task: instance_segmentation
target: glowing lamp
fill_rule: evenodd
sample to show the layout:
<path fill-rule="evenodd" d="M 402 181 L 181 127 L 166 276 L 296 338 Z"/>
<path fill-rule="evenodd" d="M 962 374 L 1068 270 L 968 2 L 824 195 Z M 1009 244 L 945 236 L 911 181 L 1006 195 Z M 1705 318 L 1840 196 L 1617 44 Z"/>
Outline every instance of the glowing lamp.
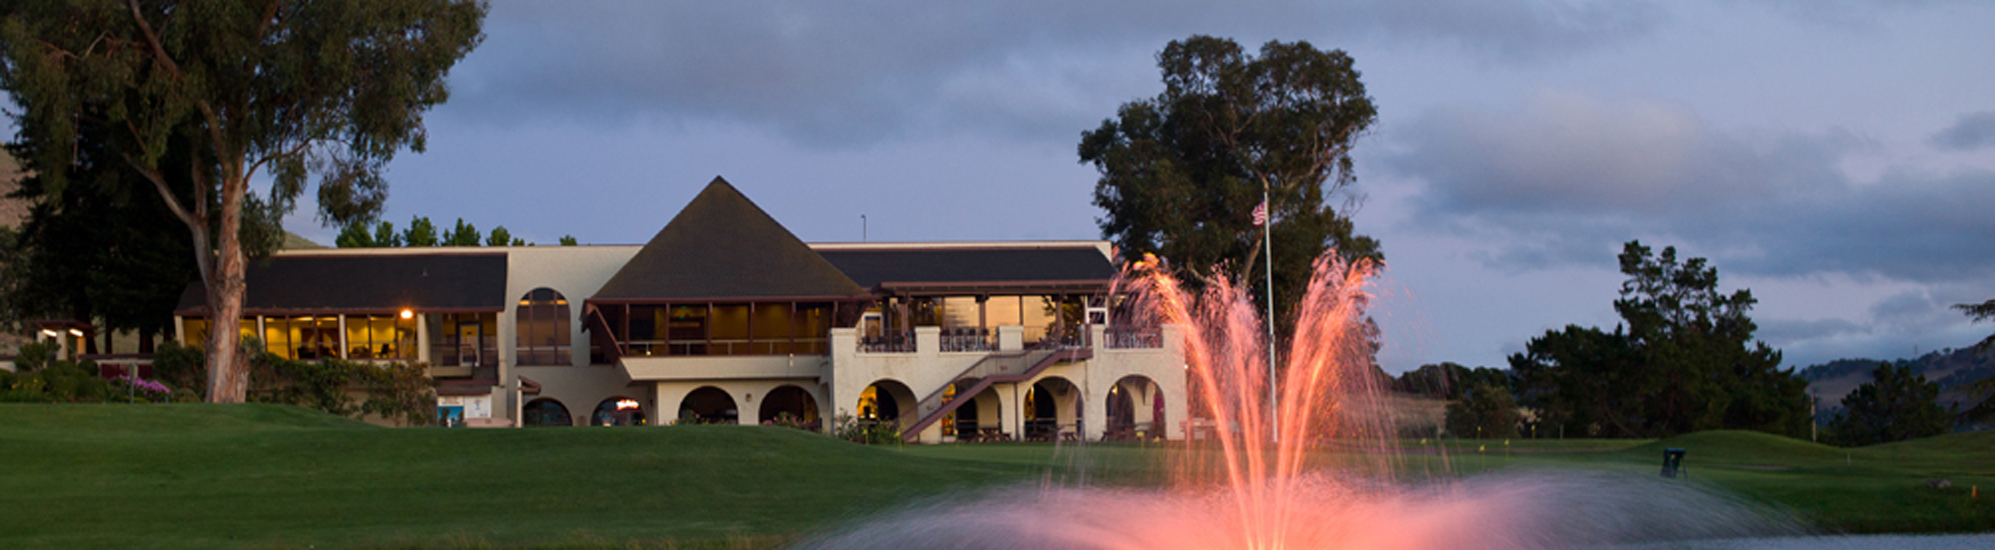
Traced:
<path fill-rule="evenodd" d="M 60 334 L 54 330 L 50 329 L 44 329 L 40 332 L 44 335 L 51 338 L 59 336 Z"/>
<path fill-rule="evenodd" d="M 72 335 L 78 337 L 83 337 L 83 332 L 79 329 L 71 328 L 68 332 Z"/>
<path fill-rule="evenodd" d="M 615 402 L 616 410 L 622 411 L 625 410 L 635 410 L 641 407 L 640 406 L 639 402 L 633 399 L 622 399 Z"/>
<path fill-rule="evenodd" d="M 408 320 L 413 318 L 413 310 L 405 308 L 399 312 L 399 317 L 404 320 Z"/>

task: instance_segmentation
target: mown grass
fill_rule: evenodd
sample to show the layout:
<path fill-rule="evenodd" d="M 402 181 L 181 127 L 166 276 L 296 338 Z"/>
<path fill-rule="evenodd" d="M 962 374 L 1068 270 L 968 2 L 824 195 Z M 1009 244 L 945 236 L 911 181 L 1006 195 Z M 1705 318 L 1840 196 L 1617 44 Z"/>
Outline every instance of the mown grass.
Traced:
<path fill-rule="evenodd" d="M 796 431 L 755 427 L 590 428 L 513 430 L 384 429 L 291 407 L 248 405 L 0 405 L 0 548 L 141 547 L 173 548 L 280 547 L 482 548 L 513 547 L 764 548 L 933 495 L 1003 484 L 1154 486 L 1177 482 L 1186 465 L 1211 467 L 1215 451 L 1170 444 L 859 446 Z M 1656 441 L 1546 440 L 1397 442 L 1397 450 L 1332 446 L 1311 454 L 1314 467 L 1383 470 L 1408 478 L 1463 476 L 1516 469 L 1607 469 L 1655 476 L 1662 447 L 1686 447 L 1691 483 L 1707 484 L 1791 512 L 1829 530 L 1852 532 L 1950 532 L 1995 530 L 1995 494 L 1969 498 L 1970 487 L 1995 490 L 1995 431 L 1847 450 L 1748 432 L 1709 432 Z M 1951 479 L 1954 489 L 1931 489 L 1926 480 Z"/>
<path fill-rule="evenodd" d="M 644 429 L 465 430 L 379 428 L 290 407 L 258 406 L 0 405 L 0 547 L 155 547 L 159 548 L 384 546 L 624 545 L 766 545 L 770 540 L 892 505 L 905 498 L 1001 480 L 1016 480 L 1021 471 L 1003 465 L 919 458 L 791 430 L 704 426 Z"/>

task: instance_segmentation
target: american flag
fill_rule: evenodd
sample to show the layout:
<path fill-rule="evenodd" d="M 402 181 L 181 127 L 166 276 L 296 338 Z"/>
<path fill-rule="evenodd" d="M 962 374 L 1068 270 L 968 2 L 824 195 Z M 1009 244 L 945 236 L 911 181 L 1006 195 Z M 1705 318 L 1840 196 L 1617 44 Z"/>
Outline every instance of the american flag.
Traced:
<path fill-rule="evenodd" d="M 1264 200 L 1253 209 L 1252 214 L 1253 225 L 1257 227 L 1265 225 L 1268 221 L 1267 202 Z"/>

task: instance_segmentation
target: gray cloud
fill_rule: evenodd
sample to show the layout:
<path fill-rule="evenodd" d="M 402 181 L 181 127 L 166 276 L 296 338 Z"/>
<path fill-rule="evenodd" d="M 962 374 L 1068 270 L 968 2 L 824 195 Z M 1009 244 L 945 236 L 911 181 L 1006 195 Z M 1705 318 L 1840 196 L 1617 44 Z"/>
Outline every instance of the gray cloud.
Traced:
<path fill-rule="evenodd" d="M 745 123 L 772 129 L 800 142 L 821 145 L 860 145 L 913 132 L 1000 131 L 1066 139 L 1113 111 L 1116 103 L 1151 93 L 1157 87 L 1150 56 L 1167 41 L 1197 32 L 1238 37 L 1250 47 L 1267 37 L 1289 40 L 1338 36 L 1338 42 L 1375 35 L 1404 35 L 1452 44 L 1499 59 L 1527 59 L 1586 49 L 1643 35 L 1664 17 L 1647 2 L 1542 2 L 1531 0 L 1456 0 L 1413 4 L 1384 0 L 1325 2 L 1278 0 L 1226 5 L 1183 1 L 1144 5 L 1034 1 L 968 5 L 926 2 L 851 4 L 815 2 L 573 3 L 499 2 L 487 23 L 488 40 L 452 77 L 457 93 L 450 107 L 520 125 L 554 116 L 616 121 L 643 119 Z M 1349 46 L 1318 39 L 1321 47 Z"/>
<path fill-rule="evenodd" d="M 1875 26 L 1878 22 L 1880 14 L 1887 12 L 1903 12 L 1950 4 L 1970 4 L 1975 0 L 1738 0 L 1733 3 L 1764 6 L 1780 14 L 1798 21 L 1844 28 L 1861 28 Z"/>
<path fill-rule="evenodd" d="M 1485 237 L 1491 248 L 1481 259 L 1493 265 L 1524 269 L 1569 263 L 1607 264 L 1622 241 L 1639 237 L 1653 244 L 1677 244 L 1693 255 L 1711 257 L 1723 271 L 1778 276 L 1838 273 L 1928 282 L 1985 276 L 1995 269 L 1995 220 L 1986 215 L 1985 205 L 1995 204 L 1995 173 L 1971 169 L 1941 174 L 1898 169 L 1868 183 L 1851 182 L 1836 166 L 1845 155 L 1874 146 L 1848 132 L 1739 136 L 1714 131 L 1685 108 L 1652 102 L 1608 102 L 1584 96 L 1546 92 L 1518 107 L 1497 111 L 1442 109 L 1391 130 L 1398 149 L 1386 162 L 1389 169 L 1424 181 L 1428 186 L 1416 200 L 1419 224 Z"/>
<path fill-rule="evenodd" d="M 1967 151 L 1991 146 L 1995 146 L 1995 111 L 1984 111 L 1960 115 L 1954 124 L 1932 136 L 1931 141 L 1935 146 L 1956 151 Z"/>

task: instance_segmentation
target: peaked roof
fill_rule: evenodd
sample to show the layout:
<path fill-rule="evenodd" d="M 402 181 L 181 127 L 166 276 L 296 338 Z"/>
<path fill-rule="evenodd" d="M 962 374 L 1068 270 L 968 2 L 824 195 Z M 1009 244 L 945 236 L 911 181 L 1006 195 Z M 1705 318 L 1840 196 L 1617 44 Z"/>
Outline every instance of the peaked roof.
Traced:
<path fill-rule="evenodd" d="M 1100 250 L 1090 245 L 1072 245 L 1056 246 L 1021 244 L 1016 246 L 994 247 L 873 248 L 859 247 L 819 250 L 819 254 L 861 285 L 874 288 L 901 286 L 944 286 L 1031 287 L 1055 285 L 1106 285 L 1116 274 L 1115 268 Z"/>
<path fill-rule="evenodd" d="M 856 297 L 866 295 L 866 290 L 828 262 L 722 178 L 716 177 L 590 299 L 595 300 L 655 300 Z"/>

